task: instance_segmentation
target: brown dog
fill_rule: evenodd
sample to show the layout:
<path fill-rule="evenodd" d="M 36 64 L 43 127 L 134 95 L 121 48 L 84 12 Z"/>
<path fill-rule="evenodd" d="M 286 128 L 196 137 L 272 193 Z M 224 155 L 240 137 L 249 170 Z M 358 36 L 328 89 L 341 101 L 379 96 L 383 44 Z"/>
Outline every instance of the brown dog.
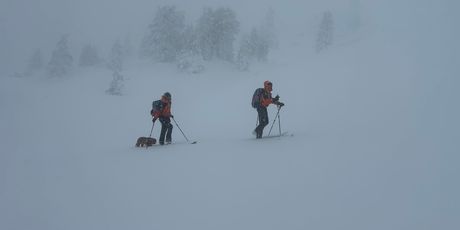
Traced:
<path fill-rule="evenodd" d="M 140 137 L 137 139 L 136 146 L 137 147 L 148 147 L 152 146 L 156 143 L 156 139 L 155 138 L 147 137 Z"/>

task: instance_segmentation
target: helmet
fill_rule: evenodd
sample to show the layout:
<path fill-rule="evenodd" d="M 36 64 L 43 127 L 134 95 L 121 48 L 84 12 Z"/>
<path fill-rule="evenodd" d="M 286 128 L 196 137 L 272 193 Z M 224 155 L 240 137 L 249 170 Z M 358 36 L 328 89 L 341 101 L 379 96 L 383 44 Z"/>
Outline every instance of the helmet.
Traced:
<path fill-rule="evenodd" d="M 267 81 L 264 82 L 264 89 L 270 92 L 272 91 L 272 82 L 271 82 L 267 80 Z"/>
<path fill-rule="evenodd" d="M 163 95 L 163 97 L 167 98 L 167 99 L 171 100 L 171 94 L 169 92 L 165 92 Z"/>
<path fill-rule="evenodd" d="M 166 92 L 162 95 L 161 100 L 163 103 L 170 103 L 171 101 L 171 94 L 168 92 Z"/>

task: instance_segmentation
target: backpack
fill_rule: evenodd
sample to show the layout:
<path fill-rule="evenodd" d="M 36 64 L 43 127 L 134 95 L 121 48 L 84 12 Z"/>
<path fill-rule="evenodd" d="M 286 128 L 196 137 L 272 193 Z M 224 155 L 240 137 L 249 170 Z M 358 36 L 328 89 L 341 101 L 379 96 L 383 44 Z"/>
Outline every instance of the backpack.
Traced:
<path fill-rule="evenodd" d="M 156 100 L 158 101 L 153 101 L 152 104 L 152 108 L 150 112 L 151 115 L 154 116 L 154 114 L 158 113 L 159 111 L 160 113 L 163 108 L 163 105 L 161 101 L 162 100 Z"/>
<path fill-rule="evenodd" d="M 263 88 L 259 88 L 257 89 L 256 89 L 254 93 L 252 98 L 252 102 L 251 103 L 253 108 L 259 108 L 260 106 L 261 98 L 264 91 L 264 89 Z"/>

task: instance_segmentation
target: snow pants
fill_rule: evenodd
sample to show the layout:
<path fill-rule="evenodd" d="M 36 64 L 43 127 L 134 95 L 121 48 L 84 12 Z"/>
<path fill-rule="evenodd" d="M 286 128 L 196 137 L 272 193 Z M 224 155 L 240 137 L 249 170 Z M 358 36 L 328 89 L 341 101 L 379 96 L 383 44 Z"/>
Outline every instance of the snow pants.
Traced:
<path fill-rule="evenodd" d="M 264 129 L 267 124 L 268 126 L 269 121 L 268 116 L 268 112 L 266 107 L 259 107 L 258 109 L 257 107 L 258 116 L 258 120 L 259 124 L 256 128 L 255 130 L 256 134 L 256 138 L 262 138 L 263 133 L 263 129 Z"/>
<path fill-rule="evenodd" d="M 159 120 L 162 126 L 161 127 L 161 131 L 159 139 L 159 143 L 160 145 L 164 145 L 165 141 L 165 137 L 166 137 L 166 141 L 167 143 L 171 143 L 172 139 L 172 132 L 173 126 L 169 117 L 159 117 Z"/>

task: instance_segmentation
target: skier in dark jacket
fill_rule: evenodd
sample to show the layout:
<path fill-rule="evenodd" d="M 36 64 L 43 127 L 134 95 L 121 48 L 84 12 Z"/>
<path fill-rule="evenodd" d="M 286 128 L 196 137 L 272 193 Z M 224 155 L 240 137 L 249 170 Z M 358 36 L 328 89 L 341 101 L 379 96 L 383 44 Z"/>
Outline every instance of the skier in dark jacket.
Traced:
<path fill-rule="evenodd" d="M 262 138 L 263 130 L 265 126 L 269 123 L 267 108 L 270 104 L 274 104 L 280 107 L 284 106 L 285 103 L 279 102 L 279 95 L 273 98 L 271 93 L 273 84 L 269 81 L 264 81 L 264 88 L 258 88 L 254 93 L 252 102 L 252 106 L 257 109 L 258 115 L 258 120 L 259 124 L 254 131 L 257 139 Z"/>
<path fill-rule="evenodd" d="M 165 136 L 166 138 L 166 144 L 170 144 L 172 140 L 172 132 L 173 126 L 171 123 L 171 119 L 169 119 L 174 117 L 171 113 L 171 95 L 168 91 L 162 95 L 161 100 L 153 101 L 152 106 L 151 114 L 153 119 L 152 120 L 153 124 L 158 118 L 162 126 L 161 127 L 161 131 L 159 139 L 159 144 L 164 146 L 165 142 Z"/>

